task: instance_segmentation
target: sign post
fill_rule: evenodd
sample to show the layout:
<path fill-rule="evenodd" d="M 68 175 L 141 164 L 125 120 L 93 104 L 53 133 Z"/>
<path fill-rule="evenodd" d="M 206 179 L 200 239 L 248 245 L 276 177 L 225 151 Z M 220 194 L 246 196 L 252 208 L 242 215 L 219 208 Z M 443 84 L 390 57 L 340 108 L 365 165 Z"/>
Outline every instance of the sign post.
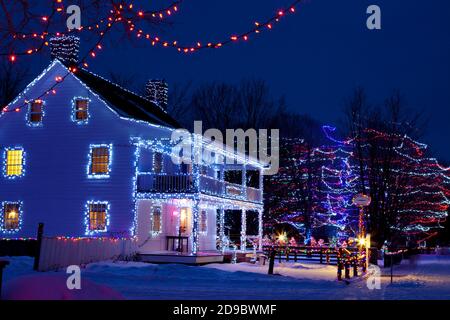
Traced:
<path fill-rule="evenodd" d="M 362 239 L 366 237 L 365 233 L 364 212 L 364 208 L 370 205 L 371 201 L 371 200 L 370 196 L 365 195 L 361 193 L 356 195 L 355 195 L 353 199 L 353 204 L 359 207 L 359 230 L 358 235 L 359 239 Z"/>
<path fill-rule="evenodd" d="M 361 257 L 365 249 L 365 266 L 367 271 L 369 256 L 368 256 L 370 245 L 370 235 L 366 235 L 364 213 L 364 208 L 369 206 L 371 202 L 371 197 L 361 193 L 354 196 L 353 200 L 353 204 L 359 207 L 359 224 L 358 237 L 360 245 L 359 248 L 359 254 Z"/>

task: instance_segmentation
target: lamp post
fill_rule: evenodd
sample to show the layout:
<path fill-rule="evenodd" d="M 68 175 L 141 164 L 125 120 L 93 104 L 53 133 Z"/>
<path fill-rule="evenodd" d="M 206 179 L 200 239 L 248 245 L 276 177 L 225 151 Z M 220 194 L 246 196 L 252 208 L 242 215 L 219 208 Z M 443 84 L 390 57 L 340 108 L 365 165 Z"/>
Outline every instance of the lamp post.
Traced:
<path fill-rule="evenodd" d="M 369 206 L 371 202 L 371 197 L 361 193 L 354 196 L 353 200 L 352 200 L 354 205 L 356 205 L 359 209 L 358 235 L 359 239 L 361 239 L 365 238 L 365 229 L 364 212 L 364 208 Z"/>
<path fill-rule="evenodd" d="M 352 201 L 354 205 L 356 205 L 359 209 L 358 233 L 359 249 L 359 255 L 361 256 L 364 250 L 365 252 L 365 257 L 366 261 L 365 266 L 367 270 L 368 264 L 368 259 L 369 259 L 368 255 L 370 244 L 370 235 L 366 237 L 366 232 L 364 214 L 364 208 L 369 206 L 371 202 L 371 197 L 361 193 L 355 195 Z"/>

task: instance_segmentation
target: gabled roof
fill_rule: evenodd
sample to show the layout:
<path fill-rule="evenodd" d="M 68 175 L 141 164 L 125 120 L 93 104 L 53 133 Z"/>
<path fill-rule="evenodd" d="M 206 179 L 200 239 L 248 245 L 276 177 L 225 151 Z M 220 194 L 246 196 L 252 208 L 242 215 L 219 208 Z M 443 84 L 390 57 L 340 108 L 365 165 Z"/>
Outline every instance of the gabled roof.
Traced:
<path fill-rule="evenodd" d="M 181 125 L 166 112 L 154 103 L 101 77 L 90 72 L 84 69 L 78 69 L 74 75 L 79 79 L 93 91 L 97 94 L 114 110 L 121 116 L 127 118 L 145 121 L 154 124 L 172 128 L 181 128 Z"/>

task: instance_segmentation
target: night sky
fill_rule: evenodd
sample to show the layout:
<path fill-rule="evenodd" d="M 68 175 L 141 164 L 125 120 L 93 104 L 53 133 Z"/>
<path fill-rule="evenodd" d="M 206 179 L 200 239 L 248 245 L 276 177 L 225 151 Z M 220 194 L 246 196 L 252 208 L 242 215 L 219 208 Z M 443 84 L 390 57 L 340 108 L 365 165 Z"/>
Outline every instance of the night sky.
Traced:
<path fill-rule="evenodd" d="M 172 49 L 154 48 L 147 44 L 131 45 L 126 42 L 107 48 L 91 64 L 91 70 L 102 75 L 107 75 L 110 70 L 135 76 L 137 82 L 144 82 L 148 78 L 165 78 L 170 84 L 191 81 L 196 85 L 212 81 L 238 82 L 244 78 L 261 78 L 267 81 L 276 96 L 285 95 L 290 109 L 303 113 L 308 113 L 323 123 L 337 124 L 345 100 L 357 86 L 365 87 L 372 103 L 381 103 L 395 89 L 399 89 L 407 99 L 408 106 L 420 110 L 426 108 L 429 119 L 429 128 L 425 140 L 440 158 L 450 160 L 449 138 L 450 116 L 450 0 L 421 1 L 417 0 L 344 0 L 307 0 L 295 15 L 287 17 L 270 32 L 259 35 L 247 43 L 232 44 L 219 50 L 206 50 L 195 54 L 183 55 Z M 253 21 L 262 21 L 293 0 L 229 0 L 225 1 L 209 0 L 185 0 L 180 7 L 180 11 L 172 20 L 174 24 L 159 35 L 187 43 L 194 43 L 199 39 L 205 42 L 226 39 L 231 35 L 246 31 L 253 26 Z M 366 8 L 373 3 L 382 8 L 382 31 L 369 31 L 366 27 Z M 47 61 L 48 56 L 42 55 L 33 59 L 33 72 L 37 73 Z M 158 1 L 161 5 L 170 4 L 168 0 Z"/>

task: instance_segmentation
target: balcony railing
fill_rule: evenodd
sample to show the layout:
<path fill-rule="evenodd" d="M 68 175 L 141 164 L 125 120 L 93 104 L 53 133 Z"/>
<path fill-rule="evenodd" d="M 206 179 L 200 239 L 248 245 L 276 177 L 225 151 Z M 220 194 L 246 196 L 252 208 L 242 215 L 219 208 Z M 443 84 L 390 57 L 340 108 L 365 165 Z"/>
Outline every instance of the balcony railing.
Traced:
<path fill-rule="evenodd" d="M 253 202 L 262 203 L 263 201 L 262 193 L 260 189 L 253 188 L 249 187 L 247 187 L 247 200 Z"/>
<path fill-rule="evenodd" d="M 141 193 L 191 193 L 195 192 L 195 189 L 193 181 L 193 176 L 189 175 L 176 175 L 154 174 L 142 174 L 138 175 L 137 182 L 137 191 Z"/>
<path fill-rule="evenodd" d="M 241 185 L 231 183 L 215 179 L 215 178 L 203 175 L 200 176 L 199 186 L 199 190 L 196 190 L 194 182 L 194 177 L 191 175 L 178 175 L 156 174 L 140 174 L 137 178 L 137 192 L 142 193 L 192 193 L 199 192 L 210 195 L 223 197 L 227 198 L 262 203 L 262 192 L 258 189 L 247 187 L 245 193 L 245 188 Z"/>

